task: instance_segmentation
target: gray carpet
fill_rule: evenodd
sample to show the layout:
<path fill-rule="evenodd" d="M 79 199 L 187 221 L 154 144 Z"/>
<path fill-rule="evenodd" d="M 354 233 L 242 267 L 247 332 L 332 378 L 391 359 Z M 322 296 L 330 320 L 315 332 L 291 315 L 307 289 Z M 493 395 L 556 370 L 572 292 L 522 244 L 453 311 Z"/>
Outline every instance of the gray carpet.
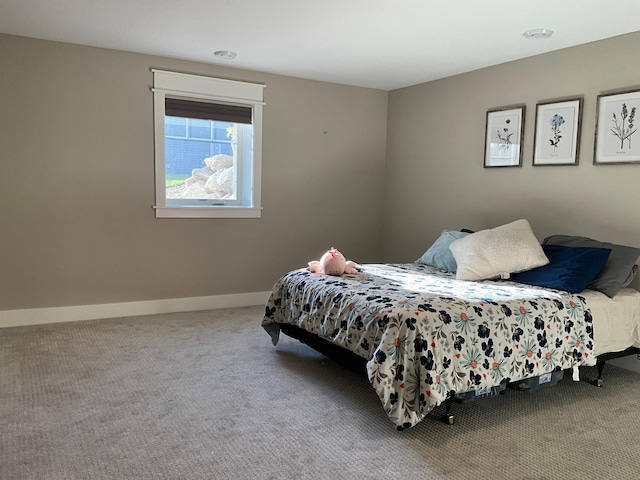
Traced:
<path fill-rule="evenodd" d="M 0 479 L 369 479 L 389 478 L 420 479 L 638 479 L 640 468 L 640 374 L 607 365 L 604 388 L 592 387 L 587 380 L 595 376 L 593 369 L 582 370 L 583 382 L 572 383 L 567 376 L 558 385 L 524 393 L 509 389 L 504 395 L 453 406 L 457 424 L 449 427 L 438 420 L 444 408 L 437 408 L 427 420 L 405 432 L 397 432 L 384 413 L 378 399 L 365 378 L 352 373 L 287 336 L 274 348 L 260 325 L 262 307 L 244 308 L 0 329 Z"/>

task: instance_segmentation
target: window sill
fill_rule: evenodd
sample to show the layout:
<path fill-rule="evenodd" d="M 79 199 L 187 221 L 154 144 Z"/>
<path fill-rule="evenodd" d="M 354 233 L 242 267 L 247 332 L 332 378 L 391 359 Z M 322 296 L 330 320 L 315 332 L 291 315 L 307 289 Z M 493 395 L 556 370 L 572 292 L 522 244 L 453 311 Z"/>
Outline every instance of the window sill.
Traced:
<path fill-rule="evenodd" d="M 156 218 L 260 218 L 262 209 L 251 207 L 204 207 L 195 206 L 175 207 L 166 207 L 154 206 Z"/>

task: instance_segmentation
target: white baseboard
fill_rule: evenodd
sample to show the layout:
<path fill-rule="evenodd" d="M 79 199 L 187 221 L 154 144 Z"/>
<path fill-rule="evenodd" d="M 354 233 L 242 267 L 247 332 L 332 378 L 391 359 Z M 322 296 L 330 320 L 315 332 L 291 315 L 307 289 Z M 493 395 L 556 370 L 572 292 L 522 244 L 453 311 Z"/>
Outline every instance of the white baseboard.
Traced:
<path fill-rule="evenodd" d="M 107 304 L 12 310 L 0 311 L 0 328 L 52 323 L 133 316 L 214 309 L 264 305 L 268 298 L 270 292 L 255 292 L 249 293 L 157 300 Z"/>

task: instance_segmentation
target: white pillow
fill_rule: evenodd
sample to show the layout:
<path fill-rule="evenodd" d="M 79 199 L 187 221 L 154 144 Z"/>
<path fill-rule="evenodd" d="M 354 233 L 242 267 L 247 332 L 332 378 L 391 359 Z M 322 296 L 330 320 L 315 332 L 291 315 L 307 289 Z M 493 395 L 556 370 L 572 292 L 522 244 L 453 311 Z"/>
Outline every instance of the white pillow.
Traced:
<path fill-rule="evenodd" d="M 456 279 L 473 281 L 496 278 L 508 279 L 510 274 L 528 270 L 550 263 L 539 242 L 536 238 L 527 220 L 522 219 L 491 229 L 479 231 L 451 243 L 449 247 L 457 263 Z"/>

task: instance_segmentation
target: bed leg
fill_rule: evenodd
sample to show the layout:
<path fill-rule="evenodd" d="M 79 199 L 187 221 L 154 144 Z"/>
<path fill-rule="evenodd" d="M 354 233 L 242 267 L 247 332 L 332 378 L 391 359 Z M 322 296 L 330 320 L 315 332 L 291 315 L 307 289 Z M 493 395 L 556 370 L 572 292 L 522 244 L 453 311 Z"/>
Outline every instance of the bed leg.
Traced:
<path fill-rule="evenodd" d="M 604 381 L 602 378 L 602 373 L 605 365 L 605 361 L 598 361 L 597 364 L 597 369 L 598 377 L 592 382 L 594 386 L 601 387 L 603 386 Z"/>
<path fill-rule="evenodd" d="M 454 397 L 452 395 L 451 397 L 446 399 L 445 402 L 445 412 L 442 416 L 441 418 L 444 423 L 449 425 L 453 425 L 454 423 L 454 418 L 453 414 L 450 413 L 451 407 L 454 401 Z"/>

